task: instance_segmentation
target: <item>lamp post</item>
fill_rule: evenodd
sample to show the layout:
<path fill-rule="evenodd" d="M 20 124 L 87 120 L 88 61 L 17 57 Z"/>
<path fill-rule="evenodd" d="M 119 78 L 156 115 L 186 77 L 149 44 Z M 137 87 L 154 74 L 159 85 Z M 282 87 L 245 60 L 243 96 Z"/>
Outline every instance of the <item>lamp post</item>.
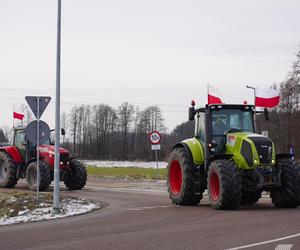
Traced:
<path fill-rule="evenodd" d="M 55 147 L 54 154 L 55 152 L 54 173 L 54 182 L 53 205 L 53 213 L 56 214 L 60 213 L 60 197 L 59 199 L 60 191 L 59 183 L 60 181 L 60 168 L 59 170 L 60 164 L 59 166 L 60 160 L 59 150 L 60 138 L 60 75 L 61 43 L 61 0 L 58 0 L 57 24 L 57 46 L 56 69 L 56 96 L 55 101 L 56 105 L 55 114 Z"/>
<path fill-rule="evenodd" d="M 254 100 L 253 105 L 255 105 L 256 95 L 256 88 L 248 85 L 246 87 L 250 89 L 253 89 L 254 91 Z"/>
<path fill-rule="evenodd" d="M 247 88 L 255 90 L 254 91 L 254 98 L 253 105 L 255 106 L 256 94 L 256 88 L 248 85 L 246 85 Z M 254 128 L 256 132 L 256 109 L 255 107 L 254 113 L 253 119 L 254 121 Z"/>

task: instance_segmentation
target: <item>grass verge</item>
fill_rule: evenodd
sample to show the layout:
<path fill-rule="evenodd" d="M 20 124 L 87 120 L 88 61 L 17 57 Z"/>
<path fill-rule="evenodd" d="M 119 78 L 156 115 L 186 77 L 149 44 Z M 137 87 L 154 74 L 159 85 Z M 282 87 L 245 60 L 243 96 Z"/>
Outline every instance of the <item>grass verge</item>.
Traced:
<path fill-rule="evenodd" d="M 157 175 L 159 180 L 164 180 L 166 179 L 166 169 L 159 169 L 151 168 L 125 167 L 97 167 L 87 166 L 87 169 L 88 175 L 101 176 L 105 176 L 116 177 L 124 179 L 148 179 L 152 180 L 157 179 Z"/>

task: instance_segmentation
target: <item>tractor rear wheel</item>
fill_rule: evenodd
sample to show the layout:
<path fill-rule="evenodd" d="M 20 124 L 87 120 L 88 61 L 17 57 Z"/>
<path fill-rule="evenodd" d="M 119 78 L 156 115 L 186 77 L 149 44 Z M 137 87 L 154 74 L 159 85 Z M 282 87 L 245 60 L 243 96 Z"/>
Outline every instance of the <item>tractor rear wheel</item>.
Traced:
<path fill-rule="evenodd" d="M 39 191 L 46 191 L 48 188 L 51 182 L 50 172 L 49 168 L 45 162 L 41 161 L 40 160 L 39 167 L 39 177 L 40 175 L 39 182 Z M 37 162 L 32 162 L 28 165 L 26 173 L 27 183 L 30 189 L 34 191 L 38 190 L 37 189 Z"/>
<path fill-rule="evenodd" d="M 243 189 L 242 196 L 241 204 L 251 204 L 255 203 L 261 198 L 261 194 L 262 190 L 258 187 L 259 181 L 259 177 L 256 171 L 254 171 L 250 170 L 250 171 L 245 172 L 245 174 L 242 178 Z"/>
<path fill-rule="evenodd" d="M 168 188 L 169 196 L 173 203 L 179 205 L 197 205 L 202 198 L 202 193 L 196 193 L 196 182 L 197 178 L 193 164 L 187 151 L 183 148 L 176 148 L 171 152 L 167 168 L 167 184 Z"/>
<path fill-rule="evenodd" d="M 229 209 L 235 209 L 240 205 L 241 201 L 242 190 L 241 177 L 238 168 L 233 160 L 217 160 L 212 162 L 211 162 L 208 173 L 208 189 L 209 199 L 213 208 L 226 210 Z"/>
<path fill-rule="evenodd" d="M 271 193 L 272 202 L 275 206 L 285 208 L 292 208 L 296 207 L 300 205 L 300 165 L 294 161 L 289 159 L 283 159 L 278 162 L 277 166 L 281 172 L 281 176 L 282 186 L 279 188 L 272 190 Z"/>
<path fill-rule="evenodd" d="M 8 153 L 4 152 L 5 151 L 0 151 L 0 188 L 12 188 L 16 185 L 18 180 L 17 175 L 17 167 Z"/>
<path fill-rule="evenodd" d="M 72 159 L 70 163 L 70 170 L 65 173 L 64 176 L 64 182 L 66 186 L 69 190 L 79 190 L 83 188 L 85 186 L 87 178 L 87 173 L 86 169 L 84 165 L 78 161 L 74 159 Z"/>

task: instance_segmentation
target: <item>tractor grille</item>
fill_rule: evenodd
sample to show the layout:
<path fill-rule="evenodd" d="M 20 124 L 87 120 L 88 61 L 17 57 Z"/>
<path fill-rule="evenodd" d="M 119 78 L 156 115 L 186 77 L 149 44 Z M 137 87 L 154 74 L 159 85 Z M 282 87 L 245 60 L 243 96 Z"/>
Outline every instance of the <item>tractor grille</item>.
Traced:
<path fill-rule="evenodd" d="M 250 143 L 244 140 L 243 139 L 241 150 L 241 154 L 244 158 L 249 166 L 252 167 L 253 165 L 253 156 L 251 147 Z"/>
<path fill-rule="evenodd" d="M 60 162 L 63 162 L 63 165 L 67 165 L 67 164 L 69 161 L 69 155 L 67 154 L 60 154 Z"/>
<path fill-rule="evenodd" d="M 269 148 L 272 149 L 272 141 L 267 138 L 263 137 L 247 137 L 251 140 L 252 140 L 255 145 L 257 152 L 258 152 L 259 158 L 260 163 L 269 163 Z"/>

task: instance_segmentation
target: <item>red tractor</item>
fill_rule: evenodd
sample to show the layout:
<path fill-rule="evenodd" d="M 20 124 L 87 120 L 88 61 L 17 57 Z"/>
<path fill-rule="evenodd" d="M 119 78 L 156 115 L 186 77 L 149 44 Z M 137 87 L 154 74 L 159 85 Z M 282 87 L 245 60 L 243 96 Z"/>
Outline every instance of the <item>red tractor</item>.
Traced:
<path fill-rule="evenodd" d="M 19 178 L 26 178 L 30 189 L 33 190 L 37 190 L 37 170 L 36 147 L 26 139 L 26 128 L 22 127 L 14 128 L 14 137 L 12 146 L 8 146 L 0 147 L 0 188 L 13 188 L 17 183 Z M 65 182 L 66 187 L 70 190 L 80 190 L 86 185 L 87 173 L 84 165 L 78 161 L 71 157 L 68 150 L 61 148 L 59 149 L 60 155 L 60 180 Z M 40 179 L 39 190 L 43 191 L 47 190 L 51 182 L 54 178 L 54 147 L 49 138 L 40 145 L 39 150 L 40 163 L 39 164 L 39 172 Z M 64 136 L 64 129 L 62 129 L 62 133 Z"/>

